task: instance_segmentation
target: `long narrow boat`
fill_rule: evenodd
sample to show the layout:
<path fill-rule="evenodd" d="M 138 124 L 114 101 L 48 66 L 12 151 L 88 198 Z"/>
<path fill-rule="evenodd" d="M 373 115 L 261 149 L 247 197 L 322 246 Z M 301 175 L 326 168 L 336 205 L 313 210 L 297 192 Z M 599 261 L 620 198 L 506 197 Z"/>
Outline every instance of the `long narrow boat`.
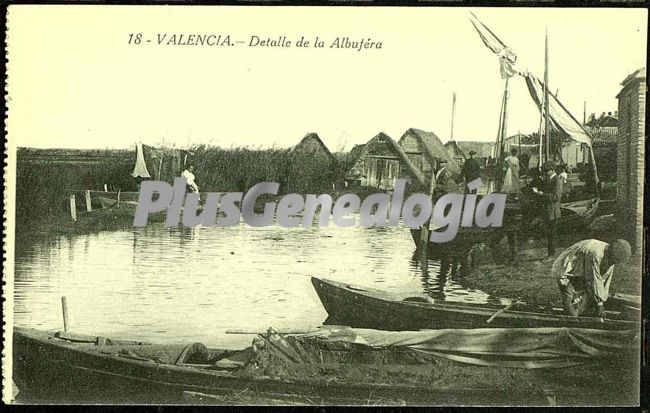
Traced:
<path fill-rule="evenodd" d="M 511 402 L 512 388 L 478 387 L 459 387 L 454 383 L 386 384 L 360 380 L 354 382 L 308 378 L 300 381 L 276 376 L 237 373 L 231 366 L 246 362 L 254 353 L 252 348 L 234 352 L 225 350 L 208 349 L 199 344 L 157 345 L 134 341 L 115 340 L 102 337 L 16 328 L 13 335 L 13 380 L 19 390 L 18 401 L 30 403 L 121 403 L 156 404 L 276 404 L 405 405 L 491 404 Z M 545 393 L 536 388 L 525 388 L 519 396 L 518 404 L 538 404 L 546 402 Z M 471 366 L 466 369 L 480 369 L 484 372 L 492 369 L 479 366 Z M 495 368 L 490 370 L 507 378 L 500 369 Z M 459 374 L 468 375 L 465 369 Z"/>
<path fill-rule="evenodd" d="M 420 404 L 431 402 L 443 393 L 431 389 L 431 394 L 422 394 L 422 389 L 409 386 L 385 386 L 374 384 L 322 384 L 284 380 L 278 377 L 237 375 L 227 368 L 219 369 L 219 363 L 208 363 L 204 360 L 182 360 L 187 351 L 184 345 L 157 345 L 134 341 L 120 341 L 98 337 L 15 328 L 13 339 L 13 379 L 19 389 L 19 394 L 25 401 L 103 403 L 138 403 L 175 404 L 196 403 L 202 400 L 207 403 L 220 403 L 247 394 L 247 402 L 259 404 L 279 403 L 286 404 L 312 404 L 316 403 L 351 404 L 369 404 L 379 399 L 378 394 L 386 404 L 399 404 L 401 400 L 409 399 L 411 403 Z M 226 350 L 211 349 L 204 358 L 216 359 L 227 354 Z M 452 401 L 462 400 L 462 392 L 452 392 L 448 394 Z M 228 359 L 246 357 L 246 349 L 238 355 L 230 355 Z"/>
<path fill-rule="evenodd" d="M 387 332 L 339 328 L 285 338 L 273 331 L 257 337 L 258 343 L 241 351 L 209 349 L 200 344 L 159 345 L 62 332 L 51 332 L 16 328 L 13 335 L 13 380 L 19 390 L 17 401 L 26 403 L 197 404 L 416 405 L 489 405 L 500 404 L 537 405 L 550 403 L 566 405 L 599 404 L 629 404 L 638 399 L 638 354 L 635 350 L 638 332 L 555 329 L 432 330 L 420 332 Z"/>
<path fill-rule="evenodd" d="M 503 327 L 508 328 L 561 327 L 587 328 L 609 330 L 630 330 L 639 329 L 640 321 L 604 319 L 589 317 L 579 317 L 505 309 L 484 305 L 433 301 L 403 299 L 397 295 L 369 288 L 313 277 L 312 283 L 322 303 L 333 323 L 359 327 L 389 330 L 407 330 L 453 328 L 476 328 Z"/>

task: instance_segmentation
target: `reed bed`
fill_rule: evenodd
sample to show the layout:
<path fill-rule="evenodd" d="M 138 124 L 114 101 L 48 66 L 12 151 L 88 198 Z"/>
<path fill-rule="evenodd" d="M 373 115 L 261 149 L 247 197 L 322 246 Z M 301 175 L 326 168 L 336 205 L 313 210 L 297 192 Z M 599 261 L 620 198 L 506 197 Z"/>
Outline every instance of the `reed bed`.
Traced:
<path fill-rule="evenodd" d="M 270 148 L 266 149 L 246 147 L 224 148 L 201 145 L 189 149 L 194 153 L 193 161 L 197 182 L 203 191 L 214 192 L 245 192 L 254 185 L 261 182 L 275 182 L 280 184 L 280 194 L 292 193 L 304 193 L 331 192 L 337 177 L 336 162 L 325 156 L 317 156 L 281 148 Z"/>
<path fill-rule="evenodd" d="M 91 189 L 101 191 L 106 183 L 112 188 L 118 188 L 124 191 L 137 191 L 137 185 L 134 179 L 130 176 L 133 166 L 132 160 L 116 161 L 112 159 L 99 163 L 65 163 L 53 161 L 45 161 L 33 162 L 21 159 L 20 152 L 17 159 L 16 182 L 16 221 L 18 225 L 31 223 L 38 224 L 45 220 L 60 218 L 69 214 L 69 200 L 70 190 Z M 76 204 L 81 205 L 81 198 Z"/>
<path fill-rule="evenodd" d="M 282 148 L 269 148 L 239 147 L 225 148 L 203 145 L 197 145 L 188 149 L 194 154 L 191 159 L 198 184 L 202 192 L 245 192 L 254 185 L 261 182 L 276 182 L 280 184 L 279 194 L 296 193 L 332 193 L 341 188 L 347 163 L 346 154 L 337 154 L 338 161 L 326 156 L 318 156 Z M 78 159 L 68 162 L 62 162 L 55 159 L 34 161 L 22 156 L 19 150 L 17 162 L 16 203 L 16 225 L 38 224 L 48 220 L 69 218 L 69 200 L 70 190 L 103 190 L 105 183 L 110 190 L 138 191 L 138 183 L 131 175 L 136 153 L 125 154 L 124 159 L 118 159 L 109 155 L 105 161 L 89 163 Z M 84 205 L 80 198 L 77 203 L 78 208 Z"/>

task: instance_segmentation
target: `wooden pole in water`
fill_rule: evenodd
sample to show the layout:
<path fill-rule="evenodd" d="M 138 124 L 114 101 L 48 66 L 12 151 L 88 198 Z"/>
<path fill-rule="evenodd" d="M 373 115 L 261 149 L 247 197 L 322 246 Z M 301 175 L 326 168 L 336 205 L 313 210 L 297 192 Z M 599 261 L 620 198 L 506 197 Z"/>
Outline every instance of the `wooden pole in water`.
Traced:
<path fill-rule="evenodd" d="M 120 199 L 121 189 L 118 189 L 117 200 L 117 207 L 119 208 L 120 203 Z"/>
<path fill-rule="evenodd" d="M 421 269 L 425 270 L 428 269 L 428 246 L 430 235 L 430 220 L 429 218 L 421 228 L 420 251 Z M 436 172 L 432 167 L 432 174 L 430 184 L 429 192 L 429 196 L 433 204 L 433 196 L 435 191 L 436 183 Z"/>
<path fill-rule="evenodd" d="M 91 198 L 90 194 L 90 190 L 86 190 L 85 193 L 85 197 L 86 209 L 89 213 L 90 212 L 92 211 Z"/>
<path fill-rule="evenodd" d="M 107 192 L 108 192 L 108 189 L 107 184 L 104 184 L 104 191 Z"/>
<path fill-rule="evenodd" d="M 76 210 L 76 206 L 75 195 L 73 194 L 74 195 L 70 195 L 70 212 L 72 220 L 76 222 L 77 220 Z"/>
<path fill-rule="evenodd" d="M 68 323 L 68 319 L 67 300 L 65 296 L 62 296 L 61 298 L 63 317 L 64 331 L 68 332 L 69 321 Z"/>

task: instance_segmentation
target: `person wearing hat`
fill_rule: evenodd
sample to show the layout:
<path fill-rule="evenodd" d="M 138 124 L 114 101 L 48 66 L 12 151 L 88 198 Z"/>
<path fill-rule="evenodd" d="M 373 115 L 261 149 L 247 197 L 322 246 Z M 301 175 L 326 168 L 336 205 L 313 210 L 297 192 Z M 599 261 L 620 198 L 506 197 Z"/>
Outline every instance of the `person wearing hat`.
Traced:
<path fill-rule="evenodd" d="M 605 318 L 604 303 L 608 300 L 609 291 L 615 265 L 627 262 L 631 254 L 631 248 L 627 241 L 620 239 L 614 240 L 611 244 L 593 239 L 587 239 L 574 244 L 561 253 L 555 261 L 552 267 L 552 273 L 558 285 L 562 298 L 562 304 L 566 313 L 573 316 L 578 316 L 583 314 Z"/>
<path fill-rule="evenodd" d="M 469 158 L 465 162 L 463 166 L 462 172 L 462 176 L 464 180 L 465 184 L 465 192 L 475 194 L 477 193 L 477 189 L 471 190 L 471 192 L 467 186 L 468 182 L 469 183 L 480 177 L 481 166 L 478 160 L 473 157 L 476 153 L 473 149 L 469 153 Z"/>
<path fill-rule="evenodd" d="M 447 160 L 443 158 L 437 160 L 437 168 L 435 172 L 435 197 L 438 198 L 450 192 L 450 188 L 451 178 L 447 169 Z"/>
<path fill-rule="evenodd" d="M 557 221 L 561 216 L 561 201 L 563 193 L 563 184 L 556 172 L 556 163 L 553 161 L 548 161 L 542 167 L 542 171 L 546 173 L 546 178 L 540 191 L 538 188 L 533 188 L 533 193 L 539 196 L 544 206 L 543 211 L 548 245 L 548 256 L 551 257 L 555 255 L 557 225 Z"/>

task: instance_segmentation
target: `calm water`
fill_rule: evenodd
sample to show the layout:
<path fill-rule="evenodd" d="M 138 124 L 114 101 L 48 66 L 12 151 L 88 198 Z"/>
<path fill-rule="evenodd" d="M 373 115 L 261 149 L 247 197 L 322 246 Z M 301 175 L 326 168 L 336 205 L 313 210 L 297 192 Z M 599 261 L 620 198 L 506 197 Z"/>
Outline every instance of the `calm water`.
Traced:
<path fill-rule="evenodd" d="M 48 241 L 34 241 L 17 248 L 15 280 L 15 325 L 47 329 L 62 328 L 61 296 L 67 297 L 71 329 L 76 332 L 160 342 L 200 341 L 206 344 L 233 347 L 248 345 L 253 336 L 224 334 L 227 329 L 264 330 L 270 326 L 277 328 L 305 329 L 321 325 L 327 317 L 310 282 L 311 275 L 402 293 L 427 293 L 435 298 L 456 301 L 481 302 L 493 301 L 484 292 L 462 288 L 454 269 L 430 260 L 428 275 L 420 270 L 408 228 L 367 229 L 360 227 L 297 228 L 289 229 L 276 226 L 256 228 L 242 224 L 229 228 L 192 228 L 170 229 L 159 226 L 70 237 L 61 237 Z"/>

